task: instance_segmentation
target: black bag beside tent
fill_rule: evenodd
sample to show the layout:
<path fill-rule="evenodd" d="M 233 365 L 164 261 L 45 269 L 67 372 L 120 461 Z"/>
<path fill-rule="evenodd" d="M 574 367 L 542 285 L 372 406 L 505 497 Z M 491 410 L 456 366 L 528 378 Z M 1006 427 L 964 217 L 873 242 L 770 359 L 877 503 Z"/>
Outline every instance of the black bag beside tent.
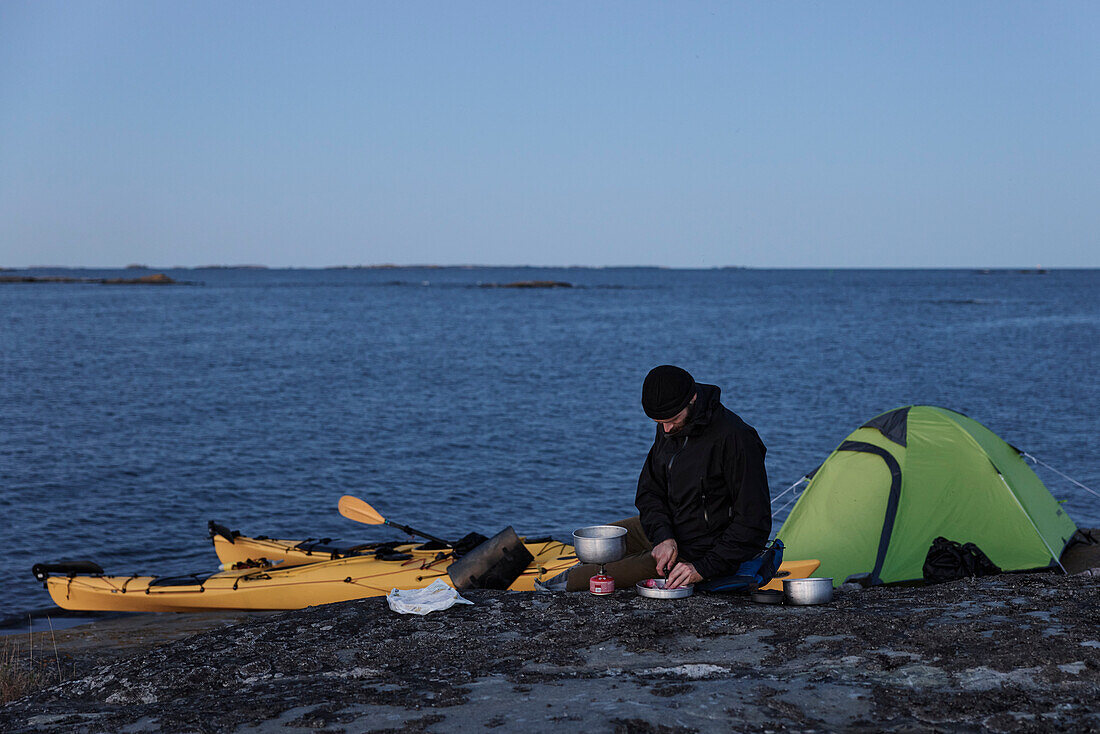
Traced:
<path fill-rule="evenodd" d="M 965 578 L 1000 574 L 1002 570 L 997 566 L 973 543 L 962 544 L 938 536 L 930 547 L 923 566 L 923 577 L 927 583 L 941 583 Z"/>

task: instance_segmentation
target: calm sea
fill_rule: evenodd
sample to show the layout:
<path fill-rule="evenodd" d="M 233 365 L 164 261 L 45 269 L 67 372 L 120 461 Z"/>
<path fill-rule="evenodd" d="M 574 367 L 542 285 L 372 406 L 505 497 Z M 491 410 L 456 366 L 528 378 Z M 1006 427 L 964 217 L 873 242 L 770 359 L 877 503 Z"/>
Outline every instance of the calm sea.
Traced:
<path fill-rule="evenodd" d="M 392 269 L 384 270 L 164 270 L 201 286 L 0 285 L 0 503 L 8 584 L 0 600 L 0 618 L 51 605 L 47 594 L 29 573 L 33 562 L 62 558 L 95 559 L 111 574 L 199 572 L 217 566 L 205 529 L 210 518 L 250 534 L 286 537 L 329 536 L 348 542 L 400 537 L 390 530 L 353 524 L 335 511 L 345 492 L 365 498 L 391 519 L 451 538 L 476 530 L 489 535 L 512 523 L 520 533 L 567 536 L 574 527 L 631 515 L 636 477 L 655 430 L 639 408 L 640 384 L 649 367 L 666 362 L 684 365 L 701 381 L 721 386 L 725 404 L 757 428 L 766 444 L 773 495 L 819 463 L 852 430 L 872 415 L 906 403 L 932 403 L 961 411 L 1093 488 L 1100 489 L 1100 379 L 1100 271 L 1055 271 L 1045 274 L 957 271 L 807 271 L 608 269 Z M 1100 501 L 1041 469 L 1039 474 L 1080 525 L 1100 526 Z M 574 283 L 571 289 L 525 290 L 478 287 L 537 278 Z M 34 275 L 134 276 L 134 271 L 31 271 Z"/>

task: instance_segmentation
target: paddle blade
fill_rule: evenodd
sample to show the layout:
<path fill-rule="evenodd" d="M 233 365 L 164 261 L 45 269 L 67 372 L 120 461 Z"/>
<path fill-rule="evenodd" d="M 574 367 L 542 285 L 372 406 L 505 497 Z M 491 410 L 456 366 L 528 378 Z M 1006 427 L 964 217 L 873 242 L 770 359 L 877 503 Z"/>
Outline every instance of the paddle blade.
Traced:
<path fill-rule="evenodd" d="M 381 524 L 385 524 L 385 518 L 378 513 L 374 508 L 364 501 L 353 496 L 345 495 L 340 498 L 338 506 L 340 514 L 351 520 L 371 525 Z"/>

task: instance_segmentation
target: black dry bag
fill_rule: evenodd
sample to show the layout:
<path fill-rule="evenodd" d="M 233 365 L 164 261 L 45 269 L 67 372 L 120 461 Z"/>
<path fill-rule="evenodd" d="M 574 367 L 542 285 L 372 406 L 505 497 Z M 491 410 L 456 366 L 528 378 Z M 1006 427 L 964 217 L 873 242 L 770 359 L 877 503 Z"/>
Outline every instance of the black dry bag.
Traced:
<path fill-rule="evenodd" d="M 929 583 L 939 583 L 971 577 L 996 575 L 1002 572 L 974 543 L 961 544 L 938 536 L 933 542 L 927 554 L 923 569 L 924 580 Z"/>
<path fill-rule="evenodd" d="M 492 538 L 485 541 L 451 564 L 447 572 L 455 588 L 461 590 L 475 588 L 505 590 L 523 573 L 534 559 L 514 530 L 510 526 Z"/>

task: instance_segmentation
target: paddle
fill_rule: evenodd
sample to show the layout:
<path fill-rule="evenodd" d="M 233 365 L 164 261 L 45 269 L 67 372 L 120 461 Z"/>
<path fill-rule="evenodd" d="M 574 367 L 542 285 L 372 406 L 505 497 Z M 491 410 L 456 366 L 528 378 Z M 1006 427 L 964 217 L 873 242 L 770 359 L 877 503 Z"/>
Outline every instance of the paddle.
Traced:
<path fill-rule="evenodd" d="M 353 521 L 374 525 L 383 524 L 396 528 L 410 535 L 417 535 L 445 545 L 451 547 L 451 543 L 442 539 L 404 525 L 398 524 L 386 519 L 370 505 L 361 499 L 348 495 L 340 497 L 338 506 L 340 514 Z"/>

